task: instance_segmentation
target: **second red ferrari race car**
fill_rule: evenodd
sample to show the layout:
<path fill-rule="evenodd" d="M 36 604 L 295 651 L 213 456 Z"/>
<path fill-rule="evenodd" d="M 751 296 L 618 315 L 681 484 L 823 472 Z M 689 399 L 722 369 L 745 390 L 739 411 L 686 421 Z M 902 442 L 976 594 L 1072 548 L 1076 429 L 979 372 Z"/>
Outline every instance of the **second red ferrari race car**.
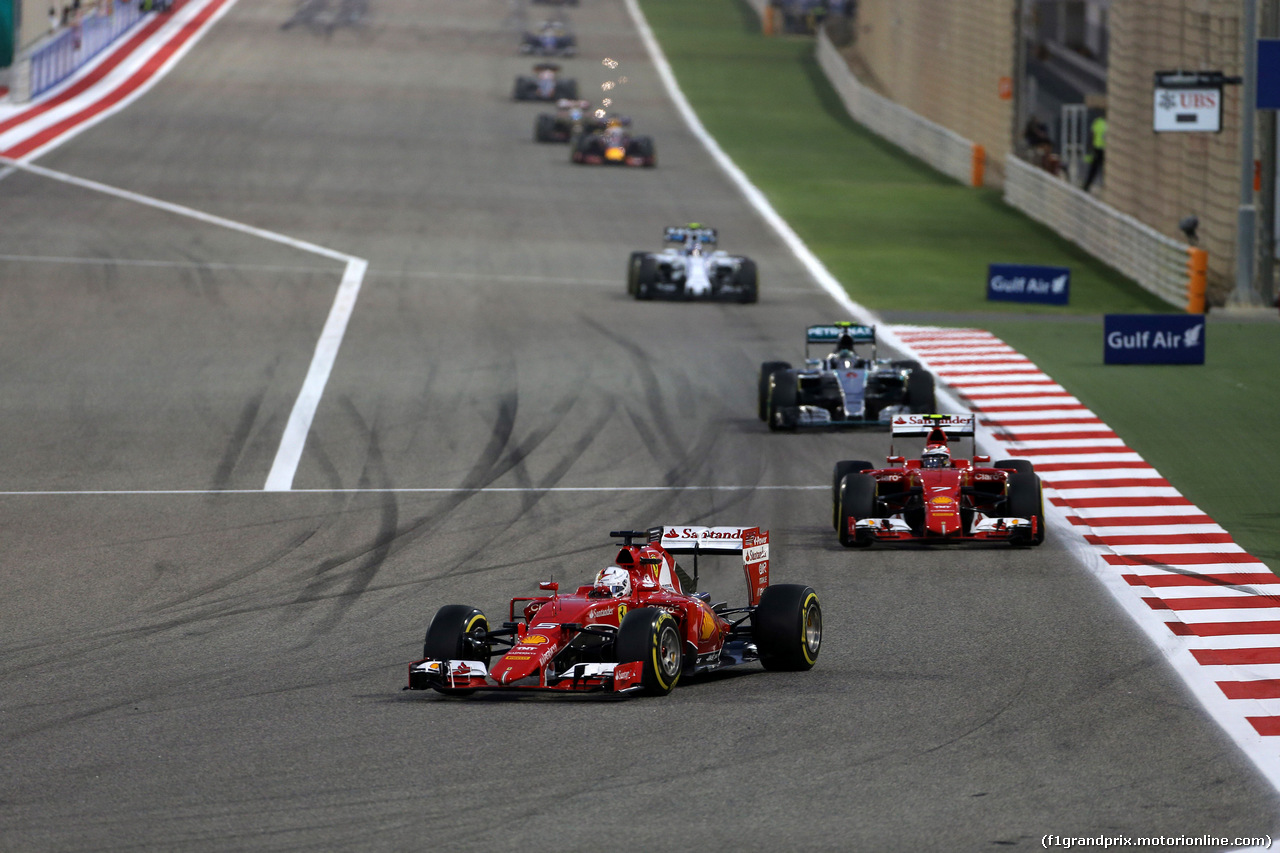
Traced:
<path fill-rule="evenodd" d="M 927 436 L 920 460 L 910 460 L 894 454 L 892 443 L 887 467 L 878 468 L 865 461 L 840 461 L 835 466 L 833 480 L 833 520 L 841 543 L 847 547 L 867 546 L 875 542 L 923 542 L 931 544 L 1002 541 L 1015 545 L 1040 545 L 1045 539 L 1045 523 L 1041 482 L 1030 461 L 1023 459 L 1002 460 L 990 466 L 988 456 L 973 455 L 971 459 L 952 458 L 949 439 L 975 436 L 974 415 L 896 415 L 891 422 L 892 436 Z"/>
<path fill-rule="evenodd" d="M 480 610 L 464 605 L 446 605 L 435 614 L 426 633 L 422 659 L 410 664 L 407 689 L 431 689 L 444 694 L 463 695 L 482 690 L 667 694 L 684 677 L 758 660 L 771 670 L 808 670 L 815 664 L 821 647 L 822 621 L 818 595 L 803 584 L 770 584 L 769 535 L 755 528 L 685 526 L 611 533 L 622 540 L 613 562 L 598 573 L 593 582 L 562 594 L 554 580 L 540 583 L 541 596 L 511 598 L 507 621 L 494 627 Z M 740 555 L 749 588 L 745 607 L 711 602 L 708 594 L 696 592 L 699 556 L 717 554 Z M 675 560 L 677 554 L 693 555 L 693 575 L 688 574 Z"/>

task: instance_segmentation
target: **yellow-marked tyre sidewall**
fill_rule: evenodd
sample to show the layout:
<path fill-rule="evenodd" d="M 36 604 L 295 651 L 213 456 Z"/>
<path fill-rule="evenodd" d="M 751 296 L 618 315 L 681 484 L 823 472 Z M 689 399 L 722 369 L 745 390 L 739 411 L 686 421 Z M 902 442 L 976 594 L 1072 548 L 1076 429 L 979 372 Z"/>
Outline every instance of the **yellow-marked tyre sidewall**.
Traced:
<path fill-rule="evenodd" d="M 652 664 L 653 685 L 662 693 L 668 693 L 678 683 L 681 673 L 681 661 L 679 632 L 675 620 L 668 614 L 664 612 L 654 623 L 650 660 L 646 666 L 647 671 Z M 662 638 L 670 631 L 676 647 L 675 666 L 675 673 L 669 673 L 662 659 Z"/>
<path fill-rule="evenodd" d="M 644 692 L 654 695 L 665 695 L 675 687 L 681 675 L 683 663 L 683 644 L 677 620 L 667 612 L 656 608 L 645 607 L 630 610 L 621 621 L 616 641 L 616 658 L 619 663 L 642 663 L 641 682 Z M 664 634 L 667 634 L 673 651 L 670 669 L 663 666 L 662 644 Z"/>
<path fill-rule="evenodd" d="M 816 663 L 821 643 L 821 611 L 816 592 L 810 591 L 801 607 L 800 642 L 801 650 L 807 664 L 811 667 Z M 817 620 L 818 637 L 816 647 L 810 648 L 808 633 L 811 610 L 815 612 Z"/>
<path fill-rule="evenodd" d="M 765 669 L 780 671 L 802 671 L 812 668 L 817 660 L 821 645 L 821 610 L 818 596 L 812 588 L 799 584 L 776 584 L 766 588 L 752 616 L 752 636 Z M 814 627 L 814 647 L 810 647 L 808 638 L 811 619 Z"/>

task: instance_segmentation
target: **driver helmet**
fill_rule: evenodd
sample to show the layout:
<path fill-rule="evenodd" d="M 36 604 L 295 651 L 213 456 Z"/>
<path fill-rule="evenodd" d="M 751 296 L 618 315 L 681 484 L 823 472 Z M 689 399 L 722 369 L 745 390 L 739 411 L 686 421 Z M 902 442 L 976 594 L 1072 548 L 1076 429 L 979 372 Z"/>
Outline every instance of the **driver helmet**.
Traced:
<path fill-rule="evenodd" d="M 616 565 L 612 565 L 602 570 L 595 579 L 594 585 L 597 590 L 606 591 L 609 597 L 621 598 L 629 596 L 631 591 L 630 572 Z"/>
<path fill-rule="evenodd" d="M 839 338 L 836 347 L 837 350 L 853 350 L 854 346 L 854 341 L 851 335 L 847 333 L 842 333 Z"/>
<path fill-rule="evenodd" d="M 929 445 L 925 450 L 922 456 L 921 465 L 922 468 L 945 468 L 950 467 L 951 461 L 950 452 L 947 446 L 943 445 Z"/>

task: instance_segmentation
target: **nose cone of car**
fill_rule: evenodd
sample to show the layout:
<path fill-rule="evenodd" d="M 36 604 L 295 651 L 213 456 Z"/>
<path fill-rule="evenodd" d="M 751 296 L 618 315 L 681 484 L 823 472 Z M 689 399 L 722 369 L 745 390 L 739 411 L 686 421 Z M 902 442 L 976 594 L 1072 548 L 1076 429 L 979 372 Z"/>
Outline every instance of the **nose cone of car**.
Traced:
<path fill-rule="evenodd" d="M 525 637 L 491 667 L 490 676 L 501 685 L 508 685 L 538 674 L 542 666 L 554 655 L 555 647 L 554 638 L 548 633 L 530 632 Z"/>

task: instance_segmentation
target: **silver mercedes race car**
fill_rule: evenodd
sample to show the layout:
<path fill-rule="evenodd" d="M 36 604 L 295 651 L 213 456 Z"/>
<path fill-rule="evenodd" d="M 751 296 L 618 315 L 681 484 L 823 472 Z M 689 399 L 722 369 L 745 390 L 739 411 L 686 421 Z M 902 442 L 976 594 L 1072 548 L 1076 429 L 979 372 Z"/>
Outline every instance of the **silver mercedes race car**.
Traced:
<path fill-rule="evenodd" d="M 786 362 L 764 362 L 758 378 L 758 415 L 773 430 L 793 430 L 800 427 L 830 427 L 887 425 L 896 415 L 933 412 L 936 408 L 934 377 L 916 361 L 877 358 L 875 327 L 839 322 L 834 324 L 812 326 L 807 329 L 805 366 L 796 369 Z M 834 345 L 834 350 L 822 358 L 810 358 L 810 348 L 816 344 Z M 858 346 L 870 344 L 870 355 L 857 351 Z"/>
<path fill-rule="evenodd" d="M 633 251 L 628 262 L 627 292 L 638 300 L 661 299 L 706 299 L 753 303 L 758 301 L 758 276 L 755 262 L 746 257 L 733 255 L 716 249 L 717 231 L 697 223 L 682 226 L 670 226 L 664 230 L 664 241 L 678 245 L 655 252 Z"/>

